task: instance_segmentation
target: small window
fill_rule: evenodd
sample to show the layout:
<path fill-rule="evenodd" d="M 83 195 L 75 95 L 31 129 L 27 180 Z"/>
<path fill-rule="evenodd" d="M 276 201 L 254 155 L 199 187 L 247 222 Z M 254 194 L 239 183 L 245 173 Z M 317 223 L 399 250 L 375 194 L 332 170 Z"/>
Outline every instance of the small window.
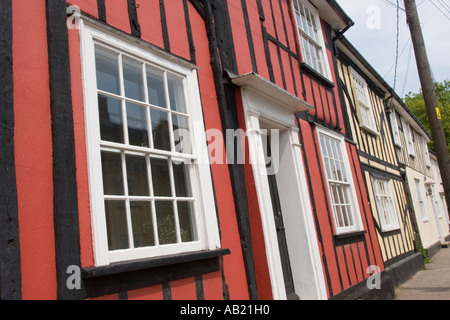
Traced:
<path fill-rule="evenodd" d="M 420 180 L 416 179 L 414 179 L 415 181 L 416 190 L 417 194 L 417 198 L 419 203 L 419 207 L 421 212 L 422 219 L 423 221 L 427 221 L 429 220 L 425 205 L 424 198 L 424 193 Z"/>
<path fill-rule="evenodd" d="M 360 126 L 374 133 L 378 133 L 376 126 L 369 93 L 367 84 L 365 80 L 357 73 L 352 68 L 352 76 L 355 93 L 356 98 L 360 116 Z"/>
<path fill-rule="evenodd" d="M 394 230 L 399 228 L 398 218 L 396 212 L 393 194 L 390 180 L 379 179 L 379 178 L 372 177 L 372 184 L 378 213 L 380 220 L 381 226 L 383 231 L 389 231 Z"/>
<path fill-rule="evenodd" d="M 417 156 L 416 155 L 414 143 L 413 131 L 409 124 L 404 121 L 402 121 L 403 130 L 405 137 L 407 148 L 408 154 L 413 157 Z"/>
<path fill-rule="evenodd" d="M 203 121 L 195 69 L 179 65 L 156 54 L 137 47 L 120 38 L 109 36 L 94 28 L 85 26 L 83 60 L 86 97 L 86 126 L 88 147 L 89 174 L 94 234 L 94 243 L 97 265 L 105 265 L 114 262 L 210 249 L 218 247 L 218 233 L 209 164 L 197 163 L 199 152 L 192 145 L 193 124 Z M 202 131 L 200 140 L 207 142 Z"/>
<path fill-rule="evenodd" d="M 336 231 L 338 234 L 348 232 L 361 230 L 361 224 L 359 211 L 355 197 L 356 192 L 354 188 L 353 181 L 345 146 L 343 138 L 335 135 L 324 130 L 319 130 L 319 134 L 320 148 L 322 156 L 322 163 L 324 167 L 328 188 L 329 195 L 333 214 Z"/>
<path fill-rule="evenodd" d="M 300 0 L 294 0 L 295 15 L 300 38 L 300 45 L 303 58 L 303 62 L 319 73 L 329 79 L 329 69 L 326 57 L 325 48 L 319 15 L 316 9 L 306 1 Z"/>
<path fill-rule="evenodd" d="M 397 114 L 396 114 L 395 110 L 392 110 L 390 114 L 391 124 L 393 135 L 394 143 L 397 147 L 401 148 L 403 147 L 402 144 L 400 136 L 400 132 L 399 125 L 397 118 Z"/>
<path fill-rule="evenodd" d="M 431 168 L 431 163 L 429 151 L 428 144 L 425 138 L 422 137 L 423 147 L 423 153 L 425 161 L 426 166 L 429 168 Z"/>
<path fill-rule="evenodd" d="M 441 205 L 443 209 L 443 213 L 447 218 L 448 220 L 448 211 L 445 195 L 444 193 L 440 193 L 440 199 Z"/>

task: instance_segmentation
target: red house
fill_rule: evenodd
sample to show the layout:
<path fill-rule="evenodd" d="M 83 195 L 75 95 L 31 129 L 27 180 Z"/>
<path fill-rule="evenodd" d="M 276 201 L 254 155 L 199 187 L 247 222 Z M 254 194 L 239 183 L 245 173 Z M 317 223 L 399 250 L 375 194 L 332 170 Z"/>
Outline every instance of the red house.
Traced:
<path fill-rule="evenodd" d="M 390 296 L 390 287 L 382 280 L 382 290 L 368 290 L 366 284 L 374 265 L 379 273 L 385 271 L 356 147 L 347 137 L 348 119 L 337 80 L 334 43 L 353 23 L 335 1 L 326 0 L 106 0 L 38 1 L 10 0 L 2 2 L 1 69 L 1 177 L 0 219 L 1 299 L 208 299 L 317 299 Z"/>

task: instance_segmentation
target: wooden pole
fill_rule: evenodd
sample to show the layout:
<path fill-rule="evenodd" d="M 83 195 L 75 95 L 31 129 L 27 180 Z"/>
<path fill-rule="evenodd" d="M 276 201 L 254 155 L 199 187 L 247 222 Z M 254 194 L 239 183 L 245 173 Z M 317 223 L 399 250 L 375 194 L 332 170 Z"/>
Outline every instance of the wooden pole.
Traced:
<path fill-rule="evenodd" d="M 445 136 L 441 119 L 438 115 L 438 105 L 429 62 L 427 54 L 415 0 L 404 0 L 404 3 L 407 16 L 407 20 L 410 30 L 415 53 L 418 71 L 431 131 L 443 184 L 448 210 L 450 210 L 450 159 Z"/>

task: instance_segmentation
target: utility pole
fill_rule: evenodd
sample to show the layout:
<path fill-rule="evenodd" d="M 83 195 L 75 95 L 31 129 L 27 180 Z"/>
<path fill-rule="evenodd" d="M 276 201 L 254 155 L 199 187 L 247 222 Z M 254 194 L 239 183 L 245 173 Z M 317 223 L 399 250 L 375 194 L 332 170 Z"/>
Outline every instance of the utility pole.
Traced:
<path fill-rule="evenodd" d="M 416 5 L 415 0 L 404 0 L 405 10 L 406 10 L 407 20 L 410 30 L 415 53 L 417 66 L 423 94 L 431 131 L 432 138 L 434 143 L 445 194 L 448 209 L 450 214 L 450 158 L 447 147 L 445 136 L 441 119 L 438 116 L 438 105 L 430 66 L 427 54 L 424 40 Z"/>

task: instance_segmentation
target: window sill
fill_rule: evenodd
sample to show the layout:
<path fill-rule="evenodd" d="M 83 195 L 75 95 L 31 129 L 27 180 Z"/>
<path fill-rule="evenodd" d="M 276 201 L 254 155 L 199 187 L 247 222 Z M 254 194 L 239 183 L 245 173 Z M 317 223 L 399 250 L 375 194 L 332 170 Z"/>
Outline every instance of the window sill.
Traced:
<path fill-rule="evenodd" d="M 360 123 L 360 128 L 365 132 L 371 135 L 376 137 L 380 136 L 380 133 L 374 129 L 371 128 L 365 125 L 361 124 Z"/>
<path fill-rule="evenodd" d="M 366 230 L 362 230 L 360 231 L 354 231 L 346 233 L 339 234 L 335 234 L 333 237 L 336 245 L 342 245 L 361 241 L 364 239 L 365 235 L 367 232 Z"/>
<path fill-rule="evenodd" d="M 381 230 L 381 233 L 382 237 L 387 237 L 399 234 L 401 234 L 401 227 L 398 227 L 394 228 L 385 230 Z"/>
<path fill-rule="evenodd" d="M 217 249 L 219 250 L 195 252 L 140 260 L 115 263 L 108 266 L 92 267 L 83 269 L 82 273 L 87 297 L 90 298 L 98 297 L 114 293 L 118 293 L 163 283 L 202 275 L 220 270 L 220 257 L 231 253 L 229 249 Z"/>
<path fill-rule="evenodd" d="M 323 75 L 318 72 L 311 67 L 307 64 L 303 62 L 302 64 L 301 62 L 301 67 L 307 74 L 320 82 L 325 86 L 329 88 L 334 88 L 335 86 L 335 84 Z"/>

